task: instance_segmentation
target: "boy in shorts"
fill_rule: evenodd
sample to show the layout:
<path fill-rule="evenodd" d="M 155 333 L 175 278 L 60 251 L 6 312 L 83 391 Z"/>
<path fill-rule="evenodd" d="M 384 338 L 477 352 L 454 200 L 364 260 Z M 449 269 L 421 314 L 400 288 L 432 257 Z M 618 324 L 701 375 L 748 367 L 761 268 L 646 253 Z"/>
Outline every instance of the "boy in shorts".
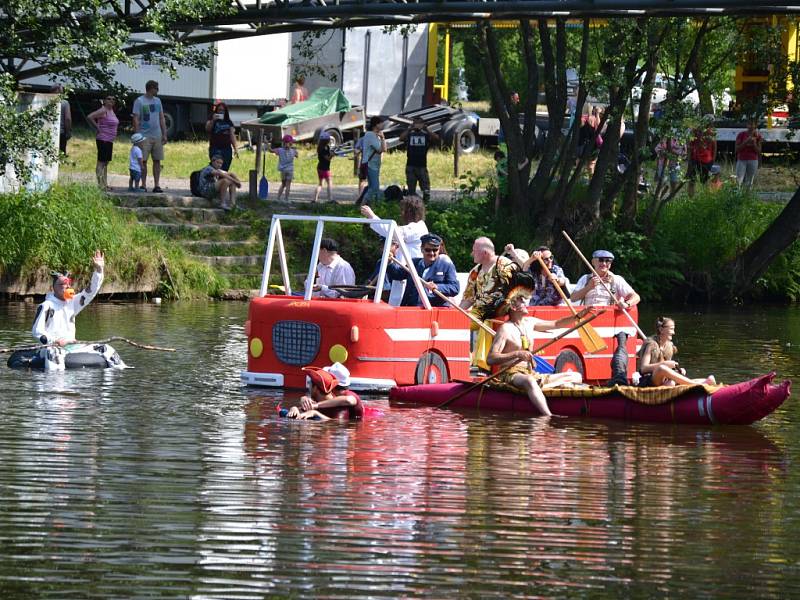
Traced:
<path fill-rule="evenodd" d="M 129 185 L 128 190 L 133 191 L 137 190 L 146 191 L 142 184 L 142 172 L 144 167 L 143 154 L 141 144 L 144 139 L 143 135 L 139 133 L 134 133 L 131 137 L 132 144 L 129 156 Z"/>

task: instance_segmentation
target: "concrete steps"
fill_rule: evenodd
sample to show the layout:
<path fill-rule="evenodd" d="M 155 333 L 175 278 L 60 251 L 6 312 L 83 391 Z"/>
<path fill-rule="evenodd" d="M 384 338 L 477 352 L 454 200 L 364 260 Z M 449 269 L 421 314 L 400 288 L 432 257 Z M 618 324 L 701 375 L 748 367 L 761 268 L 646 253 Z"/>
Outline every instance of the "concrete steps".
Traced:
<path fill-rule="evenodd" d="M 266 231 L 266 226 L 257 215 L 259 205 L 252 207 L 247 199 L 242 198 L 238 210 L 226 212 L 207 199 L 178 194 L 140 194 L 125 191 L 111 194 L 111 199 L 120 211 L 133 215 L 142 224 L 160 230 L 167 236 L 182 245 L 193 258 L 210 266 L 228 281 L 231 291 L 226 297 L 245 299 L 251 296 L 260 285 L 266 242 L 262 237 Z M 277 209 L 282 212 L 296 212 L 297 208 L 287 204 Z"/>

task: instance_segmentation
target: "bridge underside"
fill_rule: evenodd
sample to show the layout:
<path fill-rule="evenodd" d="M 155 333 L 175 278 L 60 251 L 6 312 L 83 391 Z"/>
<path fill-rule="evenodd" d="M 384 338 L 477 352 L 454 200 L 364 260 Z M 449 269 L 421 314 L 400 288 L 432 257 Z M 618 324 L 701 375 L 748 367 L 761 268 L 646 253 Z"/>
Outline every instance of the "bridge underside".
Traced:
<path fill-rule="evenodd" d="M 794 4 L 775 4 L 774 0 L 496 0 L 232 0 L 229 14 L 208 20 L 187 20 L 174 23 L 172 29 L 185 44 L 201 44 L 240 38 L 290 32 L 386 25 L 402 26 L 435 22 L 469 22 L 500 19 L 508 20 L 548 18 L 630 18 L 643 17 L 780 14 L 800 13 L 800 1 Z M 158 0 L 107 0 L 102 10 L 106 16 L 122 20 L 132 32 L 125 51 L 128 55 L 135 56 L 157 51 L 165 44 L 147 28 L 147 13 L 158 5 Z M 11 27 L 14 21 L 0 9 L 0 27 Z M 67 17 L 78 26 L 85 17 L 71 12 Z M 31 76 L 48 69 L 31 68 Z M 11 67 L 15 61 L 12 57 L 5 57 Z"/>

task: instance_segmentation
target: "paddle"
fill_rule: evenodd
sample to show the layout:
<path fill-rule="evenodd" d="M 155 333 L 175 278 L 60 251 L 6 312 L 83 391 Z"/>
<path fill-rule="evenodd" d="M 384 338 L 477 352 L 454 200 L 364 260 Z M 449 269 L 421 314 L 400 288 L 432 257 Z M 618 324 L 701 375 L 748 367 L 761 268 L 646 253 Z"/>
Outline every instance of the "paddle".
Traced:
<path fill-rule="evenodd" d="M 266 200 L 268 196 L 268 183 L 267 179 L 265 175 L 265 168 L 266 156 L 270 149 L 266 149 L 268 150 L 262 154 L 262 176 L 260 182 L 259 181 L 258 193 L 259 199 Z"/>
<path fill-rule="evenodd" d="M 448 406 L 456 400 L 464 396 L 473 390 L 488 383 L 491 380 L 507 372 L 525 358 L 514 361 L 506 367 L 499 371 L 490 375 L 463 390 L 439 405 L 435 408 L 444 408 Z M 593 313 L 583 321 L 580 321 L 573 326 L 544 343 L 540 346 L 530 351 L 532 357 L 565 336 L 582 327 L 600 315 L 600 313 Z M 580 314 L 585 315 L 588 309 Z"/>
<path fill-rule="evenodd" d="M 113 336 L 102 340 L 81 342 L 80 340 L 73 343 L 80 344 L 91 345 L 108 343 L 114 341 L 122 341 L 139 348 L 151 350 L 170 352 L 176 352 L 175 348 L 160 347 L 142 344 L 120 336 Z M 7 353 L 12 353 L 17 351 L 36 350 L 55 345 L 54 344 L 23 346 L 0 349 L 0 354 Z"/>
<path fill-rule="evenodd" d="M 585 347 L 589 353 L 595 353 L 604 350 L 607 346 L 601 337 L 591 325 L 587 325 L 577 330 Z M 539 254 L 536 258 L 552 284 L 571 311 L 577 317 L 577 312 L 566 296 L 558 283 L 557 279 L 544 262 Z"/>
<path fill-rule="evenodd" d="M 622 304 L 622 301 L 618 299 L 608 286 L 602 279 L 594 268 L 570 237 L 566 232 L 562 230 L 563 235 L 582 260 L 588 267 L 593 275 L 598 278 L 603 286 L 610 296 L 635 328 L 640 337 L 645 341 L 647 337 Z"/>

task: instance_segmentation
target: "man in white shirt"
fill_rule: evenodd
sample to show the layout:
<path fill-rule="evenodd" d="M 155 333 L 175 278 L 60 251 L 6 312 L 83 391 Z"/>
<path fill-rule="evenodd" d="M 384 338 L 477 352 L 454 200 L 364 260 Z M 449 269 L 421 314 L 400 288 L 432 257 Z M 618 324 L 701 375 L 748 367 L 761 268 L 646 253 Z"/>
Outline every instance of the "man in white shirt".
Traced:
<path fill-rule="evenodd" d="M 589 274 L 583 275 L 578 281 L 571 295 L 571 300 L 587 306 L 606 305 L 613 305 L 619 302 L 622 307 L 627 309 L 639 303 L 640 297 L 627 282 L 624 278 L 611 272 L 610 268 L 615 256 L 607 250 L 596 250 L 592 256 L 592 264 L 599 277 Z M 609 295 L 606 285 L 614 295 L 614 299 Z"/>
<path fill-rule="evenodd" d="M 341 295 L 335 290 L 330 289 L 331 286 L 344 285 L 355 285 L 355 274 L 350 264 L 338 255 L 338 245 L 336 241 L 330 238 L 323 238 L 320 243 L 319 258 L 317 269 L 317 278 L 312 296 L 335 298 Z"/>

